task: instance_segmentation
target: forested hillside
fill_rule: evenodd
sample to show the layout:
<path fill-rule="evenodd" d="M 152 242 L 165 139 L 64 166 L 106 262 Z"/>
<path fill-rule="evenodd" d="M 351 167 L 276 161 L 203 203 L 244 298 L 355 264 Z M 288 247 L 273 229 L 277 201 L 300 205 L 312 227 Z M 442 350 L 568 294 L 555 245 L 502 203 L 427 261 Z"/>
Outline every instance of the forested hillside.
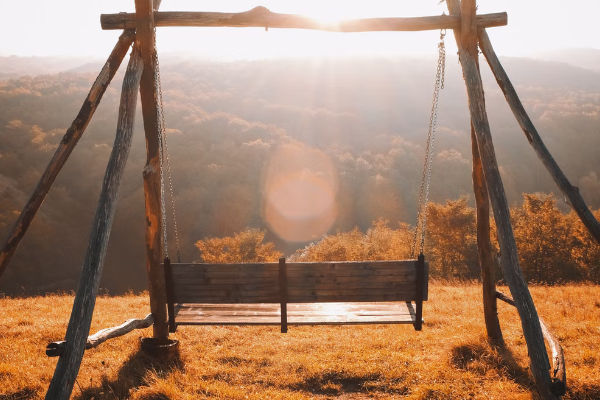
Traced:
<path fill-rule="evenodd" d="M 252 228 L 265 230 L 265 240 L 276 243 L 274 249 L 288 256 L 326 233 L 347 232 L 355 227 L 364 232 L 381 217 L 396 228 L 399 222 L 413 224 L 435 68 L 433 59 L 316 59 L 225 63 L 173 60 L 161 59 L 168 134 L 184 259 L 191 260 L 200 257 L 194 243 L 203 238 L 226 236 Z M 59 177 L 0 284 L 0 291 L 17 293 L 21 291 L 75 289 L 105 166 L 113 142 L 122 72 L 115 78 L 85 135 Z M 0 236 L 3 240 L 88 91 L 97 69 L 91 66 L 47 75 L 20 75 L 16 69 L 4 70 L 0 70 L 0 134 Z M 559 63 L 522 59 L 505 59 L 505 67 L 551 152 L 594 210 L 600 208 L 600 123 L 600 73 Z M 335 206 L 317 235 L 282 239 L 265 219 L 265 195 L 272 161 L 282 154 L 301 154 L 289 162 L 309 179 L 322 180 L 325 170 Z M 136 135 L 124 179 L 102 285 L 112 291 L 145 288 L 142 171 L 146 156 L 143 131 L 138 111 Z M 446 87 L 441 98 L 439 139 L 436 143 L 431 198 L 438 203 L 464 196 L 471 203 L 470 139 L 464 86 L 455 56 L 448 59 Z M 552 192 L 555 186 L 529 147 L 489 73 L 484 73 L 488 108 L 500 166 L 510 203 L 520 206 L 523 192 Z M 556 196 L 558 208 L 568 210 L 561 196 Z"/>

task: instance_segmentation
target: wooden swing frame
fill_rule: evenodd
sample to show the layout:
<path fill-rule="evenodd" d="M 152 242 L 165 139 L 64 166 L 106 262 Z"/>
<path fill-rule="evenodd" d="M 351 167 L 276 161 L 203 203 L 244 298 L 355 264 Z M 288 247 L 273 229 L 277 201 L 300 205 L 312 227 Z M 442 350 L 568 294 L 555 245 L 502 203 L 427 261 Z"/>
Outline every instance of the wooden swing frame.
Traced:
<path fill-rule="evenodd" d="M 499 298 L 517 307 L 530 359 L 530 364 L 539 394 L 545 399 L 559 398 L 566 389 L 566 377 L 562 349 L 539 318 L 519 265 L 506 197 L 497 164 L 487 116 L 478 60 L 478 47 L 481 49 L 510 107 L 531 145 L 592 236 L 600 243 L 600 225 L 588 208 L 576 187 L 572 186 L 547 149 L 523 107 L 487 36 L 486 28 L 507 25 L 506 13 L 476 15 L 476 0 L 446 0 L 450 15 L 413 18 L 373 18 L 326 24 L 296 15 L 273 13 L 261 6 L 244 13 L 208 13 L 158 12 L 161 0 L 135 0 L 136 12 L 102 15 L 101 20 L 103 29 L 120 29 L 124 31 L 91 89 L 79 113 L 66 133 L 33 193 L 16 222 L 0 252 L 0 275 L 2 274 L 59 172 L 89 123 L 104 93 L 132 43 L 133 49 L 123 83 L 116 138 L 106 172 L 81 277 L 65 339 L 53 351 L 60 356 L 46 399 L 69 399 L 85 348 L 93 347 L 108 338 L 153 323 L 153 338 L 161 344 L 169 340 L 167 288 L 162 266 L 160 170 L 158 104 L 156 69 L 155 27 L 174 26 L 296 28 L 344 32 L 433 30 L 450 29 L 454 31 L 467 92 L 471 123 L 473 162 L 473 180 L 477 211 L 477 237 L 483 284 L 484 315 L 489 340 L 497 344 L 503 344 L 496 308 L 496 299 Z M 120 327 L 88 338 L 89 330 L 109 235 L 116 206 L 118 188 L 130 146 L 138 87 L 141 97 L 147 152 L 147 162 L 143 172 L 146 216 L 146 266 L 149 284 L 151 314 L 143 320 L 132 320 Z M 494 265 L 489 234 L 489 205 L 491 201 L 502 255 L 500 263 L 513 298 L 497 293 L 491 271 Z M 543 337 L 550 343 L 553 353 L 554 367 L 552 377 Z"/>

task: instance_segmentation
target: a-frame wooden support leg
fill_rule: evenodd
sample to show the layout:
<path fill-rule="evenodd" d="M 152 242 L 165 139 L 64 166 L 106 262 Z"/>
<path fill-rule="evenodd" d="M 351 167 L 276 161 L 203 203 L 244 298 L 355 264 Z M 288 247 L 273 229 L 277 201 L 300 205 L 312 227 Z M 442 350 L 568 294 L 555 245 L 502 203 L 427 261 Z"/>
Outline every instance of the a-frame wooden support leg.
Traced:
<path fill-rule="evenodd" d="M 169 337 L 166 305 L 167 301 L 164 273 L 161 268 L 162 250 L 161 236 L 162 222 L 160 178 L 160 152 L 159 133 L 160 125 L 158 113 L 158 91 L 156 77 L 157 60 L 153 14 L 153 0 L 135 0 L 137 24 L 136 33 L 136 44 L 140 46 L 144 67 L 140 85 L 140 91 L 146 141 L 147 159 L 143 174 L 145 202 L 146 232 L 146 267 L 149 283 L 150 305 L 154 319 L 153 336 L 159 342 L 166 342 Z"/>
<path fill-rule="evenodd" d="M 67 344 L 63 353 L 60 357 L 46 396 L 46 400 L 65 400 L 69 399 L 79 370 L 90 328 L 91 321 L 102 272 L 103 264 L 117 203 L 120 182 L 128 156 L 132 138 L 137 98 L 137 90 L 142 71 L 142 61 L 139 53 L 134 47 L 123 83 L 116 138 L 106 170 L 99 201 L 93 223 L 89 243 L 82 270 L 79 284 L 65 338 Z"/>
<path fill-rule="evenodd" d="M 455 32 L 463 74 L 467 89 L 469 108 L 486 181 L 497 227 L 498 236 L 501 252 L 501 266 L 519 313 L 530 359 L 530 365 L 540 396 L 545 399 L 551 399 L 556 398 L 550 390 L 551 382 L 549 372 L 550 366 L 536 309 L 520 268 L 515 240 L 510 222 L 510 213 L 496 159 L 485 107 L 485 101 L 482 84 L 477 62 L 477 35 L 473 25 L 467 25 L 463 24 L 461 32 Z M 447 0 L 448 9 L 451 15 L 459 15 L 466 12 L 473 15 L 476 9 L 475 0 L 463 0 L 462 4 L 457 0 Z"/>
<path fill-rule="evenodd" d="M 547 169 L 558 187 L 567 198 L 575 211 L 592 236 L 600 244 L 600 224 L 587 206 L 577 187 L 573 186 L 556 162 L 545 145 L 523 106 L 512 84 L 500 62 L 493 48 L 485 29 L 481 29 L 478 33 L 479 39 L 479 45 L 512 111 L 523 132 L 539 158 Z"/>
<path fill-rule="evenodd" d="M 471 124 L 471 133 L 473 166 L 472 177 L 476 204 L 477 226 L 477 238 L 478 256 L 481 273 L 484 314 L 487 336 L 490 343 L 497 346 L 503 346 L 504 342 L 501 328 L 499 322 L 497 311 L 496 284 L 494 273 L 496 264 L 494 259 L 490 235 L 490 227 L 489 198 L 483 168 L 480 156 L 473 124 Z"/>
<path fill-rule="evenodd" d="M 92 118 L 107 88 L 122 62 L 135 37 L 135 33 L 132 29 L 123 32 L 91 88 L 77 116 L 66 132 L 32 194 L 11 230 L 0 252 L 0 277 L 1 277 L 23 237 L 27 231 L 38 210 L 59 173 L 81 137 Z"/>

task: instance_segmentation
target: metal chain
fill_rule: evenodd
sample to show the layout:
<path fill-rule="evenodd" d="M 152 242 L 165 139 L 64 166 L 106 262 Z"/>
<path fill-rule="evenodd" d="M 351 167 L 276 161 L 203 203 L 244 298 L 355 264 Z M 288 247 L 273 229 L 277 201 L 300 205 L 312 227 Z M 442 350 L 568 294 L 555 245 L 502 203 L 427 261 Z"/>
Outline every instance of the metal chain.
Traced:
<path fill-rule="evenodd" d="M 420 235 L 419 250 L 422 255 L 424 250 L 427 216 L 427 207 L 429 200 L 434 145 L 437 128 L 439 97 L 440 91 L 445 85 L 445 75 L 446 55 L 444 39 L 447 31 L 443 30 L 440 33 L 440 41 L 438 45 L 438 58 L 430 118 L 429 122 L 424 161 L 419 192 L 417 218 L 411 249 L 411 255 L 413 258 L 417 256 L 417 242 Z"/>
<path fill-rule="evenodd" d="M 170 161 L 167 142 L 162 88 L 160 72 L 160 68 L 157 51 L 154 52 L 155 74 L 155 78 L 158 91 L 158 96 L 157 119 L 159 123 L 158 142 L 159 140 L 160 176 L 161 204 L 162 222 L 162 228 L 164 256 L 169 258 L 168 245 L 168 232 L 166 207 L 165 184 L 165 165 L 166 171 L 170 200 L 177 256 L 177 261 L 181 263 L 181 251 L 176 213 L 176 207 L 171 169 Z M 155 32 L 154 45 L 156 49 L 156 27 Z"/>

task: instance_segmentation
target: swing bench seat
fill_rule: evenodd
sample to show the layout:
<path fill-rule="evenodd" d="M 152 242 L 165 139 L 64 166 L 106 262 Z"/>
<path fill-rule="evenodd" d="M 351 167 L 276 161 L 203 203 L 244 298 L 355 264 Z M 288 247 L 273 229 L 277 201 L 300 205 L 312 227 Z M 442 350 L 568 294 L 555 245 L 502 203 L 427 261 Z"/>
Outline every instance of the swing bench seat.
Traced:
<path fill-rule="evenodd" d="M 277 263 L 213 264 L 172 264 L 168 262 L 164 263 L 170 332 L 175 332 L 177 325 L 281 325 L 281 332 L 287 332 L 288 325 L 381 324 L 412 324 L 417 331 L 422 329 L 422 303 L 427 300 L 428 286 L 428 265 L 421 256 L 418 260 L 355 262 L 333 262 L 287 263 L 282 259 Z"/>

